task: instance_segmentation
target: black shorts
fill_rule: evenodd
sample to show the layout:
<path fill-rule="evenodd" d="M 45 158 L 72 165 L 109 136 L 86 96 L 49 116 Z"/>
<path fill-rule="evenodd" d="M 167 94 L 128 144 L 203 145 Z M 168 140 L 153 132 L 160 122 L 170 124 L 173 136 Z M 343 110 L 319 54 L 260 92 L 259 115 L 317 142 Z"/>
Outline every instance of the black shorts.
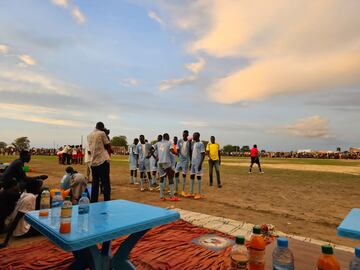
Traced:
<path fill-rule="evenodd" d="M 255 164 L 253 163 L 257 164 L 260 164 L 259 157 L 251 157 L 251 164 Z"/>

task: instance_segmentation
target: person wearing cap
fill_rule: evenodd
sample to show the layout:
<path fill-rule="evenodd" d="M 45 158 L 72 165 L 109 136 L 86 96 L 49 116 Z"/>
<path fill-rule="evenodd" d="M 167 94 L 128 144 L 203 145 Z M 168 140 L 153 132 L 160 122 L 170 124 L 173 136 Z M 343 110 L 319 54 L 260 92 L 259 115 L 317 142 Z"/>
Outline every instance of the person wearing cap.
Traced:
<path fill-rule="evenodd" d="M 110 198 L 111 189 L 110 184 L 110 157 L 108 151 L 110 145 L 110 141 L 105 133 L 105 127 L 102 122 L 98 122 L 95 128 L 87 137 L 87 141 L 89 146 L 90 162 L 92 174 L 92 183 L 91 198 L 91 202 L 97 202 L 99 193 L 99 183 L 101 182 L 103 188 L 104 200 L 109 202 Z"/>
<path fill-rule="evenodd" d="M 25 237 L 39 234 L 36 230 L 31 227 L 31 225 L 26 222 L 24 218 L 25 214 L 29 212 L 37 209 L 36 204 L 36 198 L 40 193 L 43 182 L 40 180 L 35 180 L 27 183 L 27 190 L 22 193 L 16 205 L 14 210 L 7 218 L 5 222 L 5 226 L 7 229 L 7 234 L 3 243 L 0 244 L 0 248 L 6 247 L 8 244 L 12 236 L 18 237 L 21 236 Z"/>

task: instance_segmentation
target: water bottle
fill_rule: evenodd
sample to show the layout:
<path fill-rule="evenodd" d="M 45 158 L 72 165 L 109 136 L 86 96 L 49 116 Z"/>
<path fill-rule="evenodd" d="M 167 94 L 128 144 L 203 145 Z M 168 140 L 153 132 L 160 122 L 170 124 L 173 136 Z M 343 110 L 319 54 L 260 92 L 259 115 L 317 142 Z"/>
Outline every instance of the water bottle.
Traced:
<path fill-rule="evenodd" d="M 360 270 L 360 246 L 355 248 L 355 256 L 350 263 L 350 265 L 349 269 L 352 270 Z"/>
<path fill-rule="evenodd" d="M 61 208 L 61 214 L 60 229 L 60 233 L 70 233 L 71 231 L 71 226 L 72 208 L 72 204 L 70 200 L 70 196 L 67 196 L 65 199 Z"/>
<path fill-rule="evenodd" d="M 51 203 L 51 217 L 54 218 L 59 218 L 60 216 L 61 209 L 63 202 L 63 201 L 60 191 L 56 191 L 55 194 L 55 195 Z"/>
<path fill-rule="evenodd" d="M 293 270 L 294 268 L 294 257 L 292 253 L 288 247 L 288 240 L 285 238 L 279 237 L 277 240 L 277 247 L 274 249 L 273 254 L 273 270 Z"/>
<path fill-rule="evenodd" d="M 89 227 L 89 216 L 90 202 L 87 196 L 87 192 L 83 192 L 78 204 L 78 232 L 87 232 Z"/>
<path fill-rule="evenodd" d="M 232 248 L 232 250 L 230 254 L 231 264 L 231 268 L 230 266 L 229 270 L 237 270 L 241 269 L 244 270 L 248 270 L 249 255 L 249 251 L 248 250 L 244 244 L 245 240 L 244 236 L 237 236 L 235 241 L 235 245 Z"/>
<path fill-rule="evenodd" d="M 41 217 L 47 217 L 49 215 L 50 201 L 50 192 L 48 188 L 45 188 L 41 194 L 40 208 L 39 215 Z"/>

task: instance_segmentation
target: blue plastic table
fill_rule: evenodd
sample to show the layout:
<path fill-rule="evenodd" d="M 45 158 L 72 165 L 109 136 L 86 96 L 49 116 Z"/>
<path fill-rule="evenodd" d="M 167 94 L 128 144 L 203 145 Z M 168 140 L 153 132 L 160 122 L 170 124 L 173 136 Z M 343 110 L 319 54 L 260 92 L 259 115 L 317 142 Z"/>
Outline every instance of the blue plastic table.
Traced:
<path fill-rule="evenodd" d="M 92 269 L 136 269 L 129 260 L 129 254 L 140 238 L 151 228 L 178 220 L 180 217 L 179 213 L 175 211 L 124 200 L 113 201 L 94 203 L 90 205 L 88 232 L 78 232 L 78 207 L 74 205 L 73 209 L 71 234 L 59 234 L 59 220 L 54 220 L 50 217 L 39 217 L 38 211 L 33 211 L 25 215 L 25 219 L 29 223 L 37 230 L 48 238 L 58 246 L 66 251 L 72 251 L 76 259 L 69 269 L 82 269 L 89 267 Z M 112 258 L 110 250 L 111 240 L 126 235 L 130 235 L 120 246 Z M 97 248 L 97 243 L 103 243 L 101 251 Z"/>
<path fill-rule="evenodd" d="M 344 237 L 360 240 L 360 208 L 353 208 L 343 221 L 338 228 L 338 235 Z"/>

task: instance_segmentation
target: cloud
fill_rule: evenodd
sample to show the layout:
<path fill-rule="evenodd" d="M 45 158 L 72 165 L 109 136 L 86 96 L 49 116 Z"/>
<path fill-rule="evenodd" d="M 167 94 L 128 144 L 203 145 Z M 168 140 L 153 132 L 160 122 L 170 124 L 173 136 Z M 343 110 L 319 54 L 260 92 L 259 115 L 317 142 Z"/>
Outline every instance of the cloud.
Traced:
<path fill-rule="evenodd" d="M 164 23 L 162 19 L 153 11 L 149 11 L 148 13 L 148 17 L 157 22 L 160 24 L 163 24 Z"/>
<path fill-rule="evenodd" d="M 18 57 L 21 61 L 27 65 L 31 65 L 32 66 L 37 64 L 37 63 L 31 56 L 24 54 L 20 55 Z"/>
<path fill-rule="evenodd" d="M 131 86 L 135 86 L 139 85 L 139 80 L 138 80 L 134 78 L 127 78 L 122 80 L 121 79 L 120 84 L 123 86 L 127 87 Z"/>
<path fill-rule="evenodd" d="M 19 120 L 30 122 L 46 124 L 58 126 L 81 127 L 89 127 L 89 125 L 83 121 L 78 121 L 69 119 L 65 119 L 59 116 L 64 114 L 59 110 L 52 108 L 40 106 L 35 106 L 27 104 L 18 104 L 4 103 L 0 103 L 0 117 L 8 119 Z M 72 114 L 76 115 L 76 112 Z"/>
<path fill-rule="evenodd" d="M 80 24 L 81 24 L 85 23 L 86 19 L 84 15 L 80 10 L 78 7 L 75 6 L 71 8 L 71 13 L 74 19 Z"/>
<path fill-rule="evenodd" d="M 52 0 L 52 3 L 56 5 L 64 8 L 68 8 L 69 4 L 68 0 Z"/>
<path fill-rule="evenodd" d="M 9 52 L 10 48 L 7 46 L 3 44 L 0 44 L 0 54 L 7 54 Z"/>
<path fill-rule="evenodd" d="M 329 120 L 318 115 L 314 115 L 306 118 L 302 118 L 291 124 L 283 126 L 276 130 L 273 130 L 269 133 L 274 133 L 285 132 L 292 135 L 310 138 L 332 138 L 335 136 L 331 132 L 329 125 Z"/>
<path fill-rule="evenodd" d="M 198 1 L 159 1 L 157 8 L 170 17 L 171 24 L 182 30 L 190 32 L 191 37 L 187 45 L 187 52 L 191 54 L 204 53 L 216 59 L 246 60 L 247 66 L 235 69 L 228 74 L 217 73 L 218 77 L 208 89 L 208 94 L 213 100 L 223 103 L 235 103 L 241 101 L 257 101 L 280 95 L 290 95 L 295 93 L 312 92 L 334 89 L 341 89 L 351 86 L 360 86 L 360 26 L 360 17 L 357 12 L 360 8 L 360 0 L 350 0 L 345 3 L 340 0 L 324 1 L 296 0 L 292 1 L 280 0 L 266 1 L 200 0 Z M 202 20 L 196 19 L 195 14 Z"/>
<path fill-rule="evenodd" d="M 159 90 L 161 91 L 165 91 L 176 87 L 190 84 L 197 80 L 197 77 L 193 75 L 183 78 L 177 79 L 164 80 L 160 83 Z"/>
<path fill-rule="evenodd" d="M 78 6 L 71 4 L 69 0 L 52 0 L 52 2 L 53 4 L 69 11 L 71 15 L 75 20 L 77 23 L 82 24 L 86 22 L 86 18 Z"/>
<path fill-rule="evenodd" d="M 208 126 L 208 123 L 207 122 L 197 121 L 181 121 L 180 123 L 181 125 L 193 128 L 197 128 L 206 127 Z"/>
<path fill-rule="evenodd" d="M 204 68 L 205 64 L 205 60 L 203 58 L 199 58 L 196 60 L 198 60 L 197 62 L 186 64 L 185 67 L 192 72 L 196 74 L 200 72 Z"/>

